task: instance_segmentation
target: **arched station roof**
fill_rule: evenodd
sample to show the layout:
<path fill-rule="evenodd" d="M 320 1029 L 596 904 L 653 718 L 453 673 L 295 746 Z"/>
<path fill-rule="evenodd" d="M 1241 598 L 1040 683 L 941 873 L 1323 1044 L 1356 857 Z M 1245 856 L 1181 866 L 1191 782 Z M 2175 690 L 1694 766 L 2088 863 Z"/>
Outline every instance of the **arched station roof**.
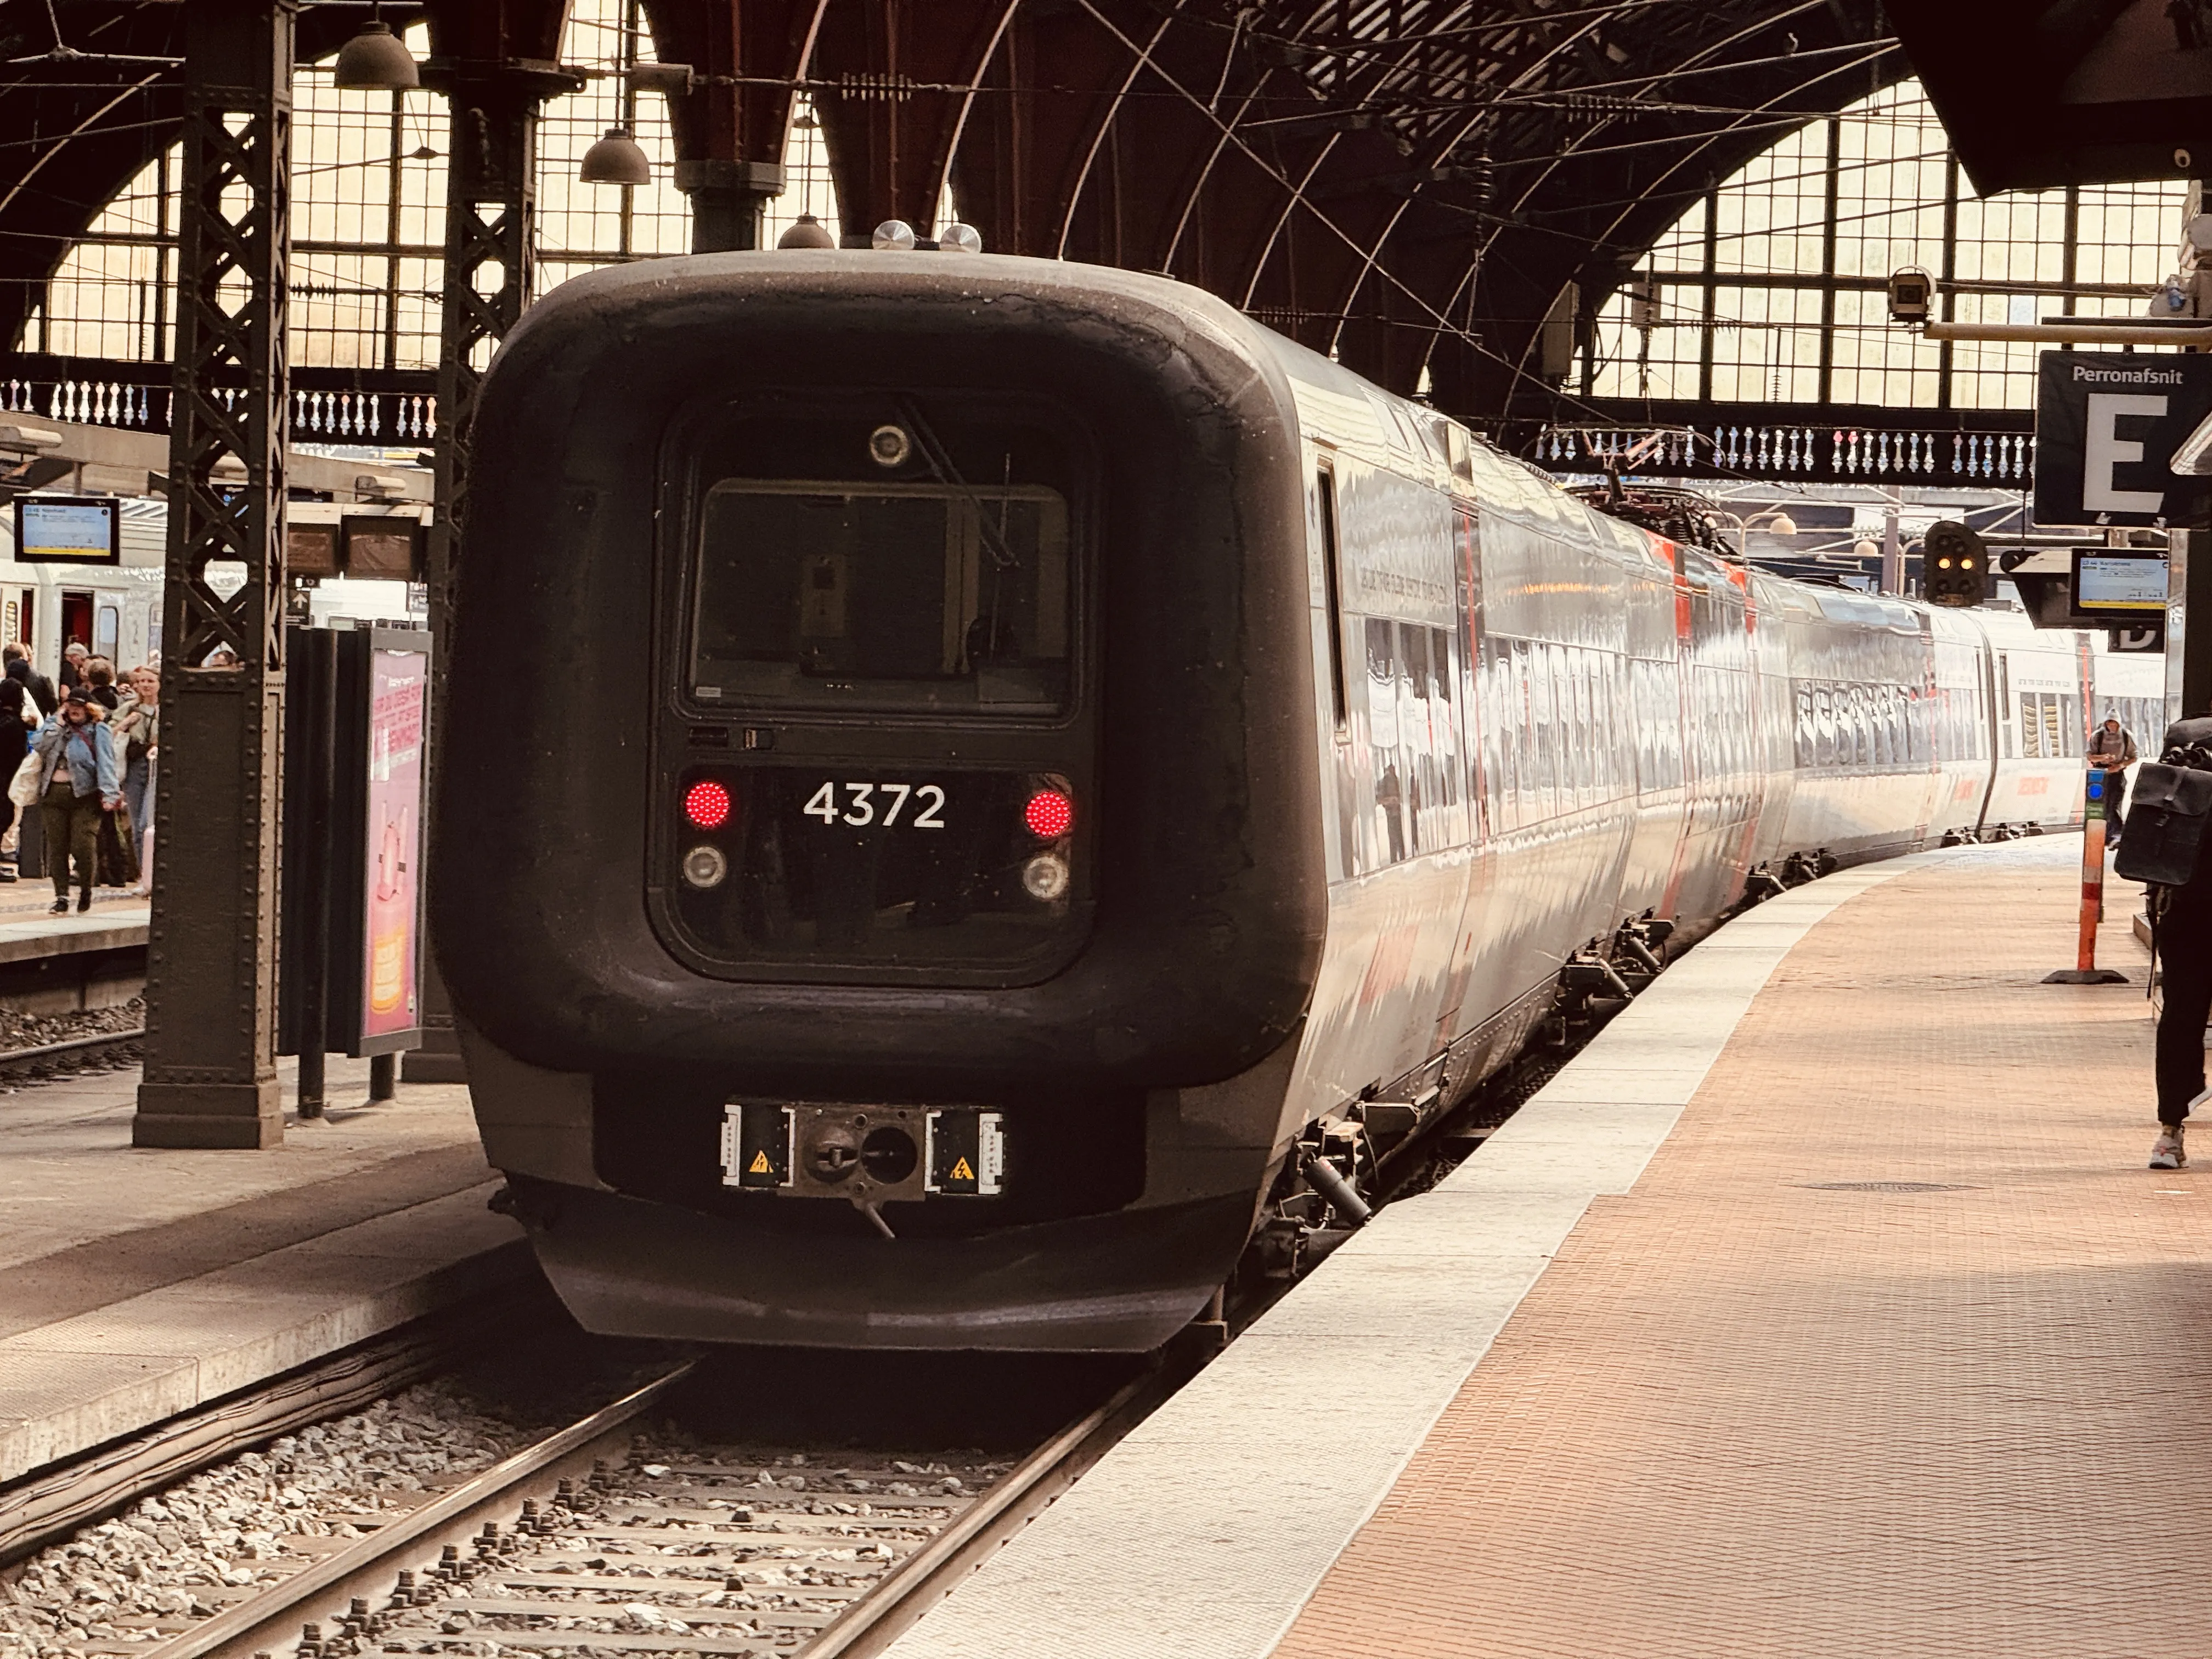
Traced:
<path fill-rule="evenodd" d="M 805 89 L 821 118 L 848 237 L 896 216 L 927 233 L 945 186 L 991 249 L 1164 271 L 1203 286 L 1385 384 L 1410 392 L 1426 378 L 1439 404 L 1477 420 L 1547 410 L 1542 325 L 1584 325 L 1646 250 L 1705 191 L 1801 122 L 1844 107 L 1910 72 L 1870 0 L 637 0 L 660 60 L 693 64 L 700 83 L 671 99 L 679 179 L 759 179 L 781 161 L 794 89 Z M 185 0 L 0 0 L 0 332 L 13 340 L 48 275 L 116 191 L 172 140 L 179 113 Z M 392 21 L 428 20 L 430 78 L 552 64 L 562 40 L 564 0 L 432 0 L 384 8 Z M 302 58 L 331 52 L 368 15 L 365 3 L 307 3 L 300 12 Z"/>

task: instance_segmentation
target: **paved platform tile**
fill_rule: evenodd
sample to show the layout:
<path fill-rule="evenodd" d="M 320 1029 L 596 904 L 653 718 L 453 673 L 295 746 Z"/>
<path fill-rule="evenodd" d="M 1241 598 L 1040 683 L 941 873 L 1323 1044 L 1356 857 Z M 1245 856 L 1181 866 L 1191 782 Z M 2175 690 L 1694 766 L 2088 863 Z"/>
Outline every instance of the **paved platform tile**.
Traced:
<path fill-rule="evenodd" d="M 1276 1650 L 1285 1659 L 1492 1659 L 1492 1656 L 1942 1659 L 2019 1655 L 2172 1659 L 2212 1653 L 2212 1609 L 2199 1594 L 2195 1543 L 2212 1521 L 2212 1455 L 2194 1431 L 2212 1362 L 2212 1190 L 2197 1173 L 2148 1172 L 2150 1026 L 2140 992 L 2040 986 L 2069 947 L 2076 843 L 2057 838 L 1913 871 L 1831 915 L 1783 963 L 1632 1192 L 1596 1198 Z M 2140 979 L 2118 902 L 2104 931 L 2106 956 Z"/>
<path fill-rule="evenodd" d="M 1499 1335 L 1590 1206 L 1630 1187 L 1705 1079 L 1742 1012 L 1794 942 L 1836 908 L 1796 895 L 1788 913 L 1759 915 L 1764 943 L 1701 965 L 1740 922 L 1714 936 L 1659 981 L 1627 1021 L 1610 1029 L 1433 1193 L 1388 1208 L 892 1650 L 898 1659 L 1256 1659 L 1271 1650 Z M 1638 1045 L 1656 1032 L 1668 1052 L 1655 1062 Z M 1577 1134 L 1600 1152 L 1577 1159 L 1565 1146 Z M 1879 885 L 1911 863 L 1853 884 Z"/>

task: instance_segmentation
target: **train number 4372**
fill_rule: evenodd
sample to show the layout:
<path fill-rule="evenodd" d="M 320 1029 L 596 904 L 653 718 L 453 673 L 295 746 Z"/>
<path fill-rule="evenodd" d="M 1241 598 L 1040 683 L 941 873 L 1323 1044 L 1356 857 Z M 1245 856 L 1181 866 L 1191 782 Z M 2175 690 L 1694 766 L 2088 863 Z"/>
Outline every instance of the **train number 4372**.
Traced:
<path fill-rule="evenodd" d="M 933 784 L 916 786 L 905 783 L 837 783 L 824 781 L 800 810 L 827 825 L 868 826 L 875 823 L 891 828 L 903 818 L 909 828 L 939 830 L 947 827 L 940 815 L 946 800 L 945 789 Z"/>

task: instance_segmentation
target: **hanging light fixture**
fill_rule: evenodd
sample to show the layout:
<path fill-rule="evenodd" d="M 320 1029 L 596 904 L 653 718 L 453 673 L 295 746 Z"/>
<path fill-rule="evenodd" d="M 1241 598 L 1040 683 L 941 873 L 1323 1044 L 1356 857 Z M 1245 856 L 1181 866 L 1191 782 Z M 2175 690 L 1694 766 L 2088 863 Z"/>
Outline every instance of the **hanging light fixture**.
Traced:
<path fill-rule="evenodd" d="M 372 19 L 338 52 L 332 82 L 338 89 L 400 92 L 420 88 L 419 66 L 404 43 L 382 20 L 380 3 L 374 7 Z"/>
<path fill-rule="evenodd" d="M 836 239 L 814 215 L 802 213 L 793 225 L 784 232 L 776 246 L 782 250 L 831 249 L 836 246 Z"/>
<path fill-rule="evenodd" d="M 645 185 L 651 183 L 650 161 L 629 129 L 619 125 L 609 128 L 603 137 L 592 144 L 584 155 L 578 176 L 581 182 L 623 185 Z"/>

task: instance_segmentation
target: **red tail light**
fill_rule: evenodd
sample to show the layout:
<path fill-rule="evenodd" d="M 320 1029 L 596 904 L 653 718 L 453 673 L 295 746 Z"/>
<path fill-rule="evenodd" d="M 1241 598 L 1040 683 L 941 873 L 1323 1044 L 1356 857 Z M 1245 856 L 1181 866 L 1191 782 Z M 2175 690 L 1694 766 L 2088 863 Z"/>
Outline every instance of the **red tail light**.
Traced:
<path fill-rule="evenodd" d="M 1031 834 L 1042 840 L 1054 840 L 1066 836 L 1072 829 L 1074 817 L 1074 805 L 1071 797 L 1057 790 L 1041 790 L 1033 794 L 1026 804 L 1024 814 L 1024 823 Z"/>
<path fill-rule="evenodd" d="M 702 780 L 690 785 L 684 798 L 684 811 L 690 823 L 698 829 L 710 830 L 720 828 L 729 821 L 733 804 L 731 792 L 723 783 L 712 780 Z"/>

